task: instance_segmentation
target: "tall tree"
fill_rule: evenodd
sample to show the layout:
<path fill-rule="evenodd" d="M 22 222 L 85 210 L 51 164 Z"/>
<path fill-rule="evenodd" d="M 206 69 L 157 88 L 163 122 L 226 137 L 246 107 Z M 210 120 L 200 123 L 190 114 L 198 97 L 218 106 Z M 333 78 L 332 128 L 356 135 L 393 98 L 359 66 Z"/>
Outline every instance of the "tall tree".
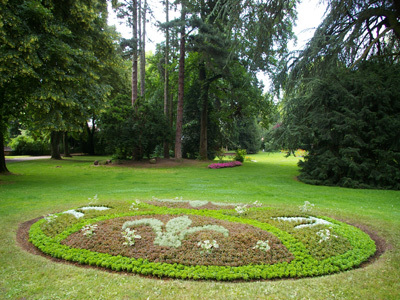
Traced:
<path fill-rule="evenodd" d="M 137 4 L 137 0 L 132 0 L 132 9 L 131 7 L 132 15 L 132 85 L 131 90 L 132 88 L 132 94 L 131 98 L 132 106 L 135 106 L 136 101 L 138 96 L 137 92 L 138 84 L 138 38 L 137 25 L 138 23 L 137 18 L 138 20 L 137 11 L 138 7 Z"/>
<path fill-rule="evenodd" d="M 208 109 L 208 91 L 213 82 L 228 73 L 229 60 L 239 59 L 251 70 L 265 70 L 270 72 L 274 71 L 274 65 L 278 58 L 287 52 L 287 42 L 293 35 L 292 29 L 296 15 L 295 9 L 297 1 L 282 0 L 261 2 L 253 1 L 217 0 L 213 1 L 198 1 L 193 7 L 198 16 L 196 21 L 198 28 L 198 34 L 192 39 L 196 43 L 195 50 L 201 54 L 202 58 L 199 65 L 199 76 L 202 106 L 201 111 L 201 120 L 200 147 L 199 152 L 201 159 L 207 159 L 207 131 Z"/>
<path fill-rule="evenodd" d="M 164 73 L 164 113 L 167 119 L 169 120 L 170 111 L 169 94 L 169 39 L 169 25 L 169 1 L 165 0 L 165 14 L 166 18 L 165 39 L 165 50 Z M 169 142 L 166 140 L 164 143 L 164 158 L 169 158 Z"/>
<path fill-rule="evenodd" d="M 399 28 L 399 8 L 396 1 L 328 0 L 329 9 L 326 17 L 307 46 L 289 67 L 289 78 L 284 84 L 286 94 L 282 125 L 275 132 L 281 144 L 292 150 L 298 147 L 308 150 L 309 154 L 301 164 L 301 174 L 299 178 L 307 183 L 365 188 L 367 187 L 399 189 L 399 171 L 398 159 L 400 151 L 398 131 L 393 129 L 398 126 L 399 114 L 398 90 L 399 82 L 399 45 L 400 41 Z"/>
<path fill-rule="evenodd" d="M 181 5 L 181 19 L 180 40 L 179 63 L 178 90 L 178 97 L 177 110 L 176 123 L 175 146 L 175 159 L 182 159 L 182 134 L 183 116 L 184 88 L 185 66 L 185 56 L 186 50 L 185 52 L 186 36 L 186 9 L 185 4 L 182 0 Z"/>
<path fill-rule="evenodd" d="M 283 72 L 290 71 L 291 80 L 288 87 L 296 87 L 296 83 L 300 77 L 307 77 L 321 74 L 325 71 L 329 71 L 331 67 L 336 67 L 338 60 L 342 63 L 351 68 L 356 68 L 359 63 L 373 57 L 378 57 L 387 58 L 392 60 L 399 61 L 400 57 L 400 5 L 398 1 L 390 0 L 329 0 L 328 3 L 328 11 L 327 15 L 304 50 L 300 52 L 299 56 L 293 58 L 287 69 Z M 318 68 L 310 68 L 310 65 L 318 65 Z"/>
<path fill-rule="evenodd" d="M 139 42 L 140 56 L 140 83 L 141 97 L 145 97 L 145 78 L 146 56 L 145 48 L 146 44 L 146 27 L 147 19 L 146 21 L 147 7 L 147 0 L 144 0 L 142 9 L 141 7 L 140 9 L 141 21 L 138 22 L 142 24 L 139 30 L 139 36 L 140 44 Z"/>
<path fill-rule="evenodd" d="M 117 11 L 117 17 L 126 20 L 127 25 L 132 28 L 132 38 L 129 40 L 123 40 L 121 44 L 123 47 L 130 46 L 130 51 L 132 68 L 131 81 L 131 103 L 134 107 L 138 97 L 138 8 L 138 4 L 137 0 L 123 0 L 120 2 L 117 0 L 112 0 L 112 4 L 113 8 Z"/>
<path fill-rule="evenodd" d="M 44 64 L 40 56 L 40 46 L 47 34 L 65 34 L 64 27 L 58 23 L 58 27 L 50 26 L 53 18 L 51 10 L 44 6 L 42 2 L 36 1 L 25 2 L 16 0 L 18 1 L 0 1 L 0 8 L 1 13 L 0 30 L 0 66 L 0 145 L 1 149 L 0 158 L 0 173 L 8 173 L 3 150 L 4 144 L 4 137 L 8 126 L 11 120 L 15 118 L 20 118 L 22 112 L 26 111 L 26 106 L 29 102 L 37 100 L 33 97 L 37 85 L 41 75 L 37 74 L 37 68 Z"/>

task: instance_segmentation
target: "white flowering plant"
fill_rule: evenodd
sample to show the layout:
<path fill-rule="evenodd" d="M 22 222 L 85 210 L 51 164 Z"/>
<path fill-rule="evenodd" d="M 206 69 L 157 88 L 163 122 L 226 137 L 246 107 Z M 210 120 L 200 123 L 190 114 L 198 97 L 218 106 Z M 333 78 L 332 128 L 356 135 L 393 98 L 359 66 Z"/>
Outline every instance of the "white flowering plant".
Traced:
<path fill-rule="evenodd" d="M 58 216 L 54 214 L 49 214 L 43 218 L 48 222 L 46 223 L 50 223 L 54 221 L 55 221 L 55 220 Z"/>
<path fill-rule="evenodd" d="M 140 203 L 141 205 L 141 201 L 137 199 L 136 198 L 135 202 L 132 203 L 129 209 L 132 210 L 138 210 L 139 208 Z"/>
<path fill-rule="evenodd" d="M 239 205 L 235 207 L 235 209 L 238 214 L 242 214 L 246 212 L 248 209 L 247 210 L 247 205 L 245 204 L 243 205 Z"/>
<path fill-rule="evenodd" d="M 306 201 L 305 200 L 304 205 L 299 206 L 299 208 L 302 212 L 307 213 L 305 212 L 310 212 L 315 205 L 309 202 L 310 201 Z"/>
<path fill-rule="evenodd" d="M 269 240 L 268 242 L 268 240 L 264 241 L 260 240 L 256 242 L 258 243 L 251 249 L 258 249 L 262 251 L 265 251 L 266 252 L 270 250 Z"/>
<path fill-rule="evenodd" d="M 263 204 L 259 201 L 257 200 L 252 204 L 257 207 L 261 207 L 262 205 Z"/>
<path fill-rule="evenodd" d="M 93 236 L 98 228 L 98 225 L 96 224 L 92 224 L 94 225 L 88 225 L 84 226 L 81 230 L 83 233 L 83 235 L 89 238 Z"/>
<path fill-rule="evenodd" d="M 137 234 L 135 234 L 135 230 L 128 228 L 125 229 L 125 230 L 121 232 L 122 236 L 124 237 L 125 241 L 123 244 L 124 245 L 133 246 L 135 243 L 135 239 L 141 239 L 141 236 Z"/>
<path fill-rule="evenodd" d="M 329 229 L 324 229 L 322 230 L 321 230 L 316 233 L 320 238 L 319 243 L 328 241 L 331 237 L 337 238 L 337 236 L 333 234 L 332 235 Z"/>
<path fill-rule="evenodd" d="M 201 253 L 203 254 L 204 253 L 210 254 L 212 251 L 213 250 L 219 248 L 219 246 L 216 240 L 210 241 L 211 240 L 207 240 L 203 241 L 198 242 L 198 244 L 196 245 L 202 249 Z"/>
<path fill-rule="evenodd" d="M 99 199 L 97 193 L 93 198 L 89 198 L 87 199 L 91 202 L 88 204 L 91 204 L 96 203 Z"/>

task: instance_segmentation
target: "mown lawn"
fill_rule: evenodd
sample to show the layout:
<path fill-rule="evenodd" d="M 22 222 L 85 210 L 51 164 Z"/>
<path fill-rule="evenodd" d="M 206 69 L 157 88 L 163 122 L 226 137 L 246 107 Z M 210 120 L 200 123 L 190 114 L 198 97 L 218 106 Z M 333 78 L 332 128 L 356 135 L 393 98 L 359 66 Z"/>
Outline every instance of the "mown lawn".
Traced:
<path fill-rule="evenodd" d="M 207 162 L 194 165 L 159 168 L 140 168 L 93 166 L 94 157 L 76 157 L 59 161 L 44 160 L 10 163 L 7 168 L 16 175 L 0 176 L 0 299 L 400 299 L 400 191 L 360 190 L 306 185 L 295 180 L 298 170 L 295 158 L 286 158 L 279 153 L 251 155 L 258 162 L 247 162 L 241 167 L 212 170 L 206 168 Z M 159 198 L 170 198 L 181 197 L 185 200 L 206 200 L 242 203 L 251 203 L 258 200 L 266 206 L 297 207 L 307 201 L 315 204 L 314 210 L 323 215 L 329 216 L 355 224 L 361 224 L 376 232 L 387 241 L 388 250 L 373 263 L 365 267 L 334 275 L 305 279 L 226 283 L 201 281 L 163 280 L 115 273 L 53 262 L 45 258 L 28 253 L 16 245 L 16 232 L 20 223 L 51 213 L 62 211 L 86 204 L 96 193 L 100 201 L 119 201 L 150 200 L 152 196 Z"/>

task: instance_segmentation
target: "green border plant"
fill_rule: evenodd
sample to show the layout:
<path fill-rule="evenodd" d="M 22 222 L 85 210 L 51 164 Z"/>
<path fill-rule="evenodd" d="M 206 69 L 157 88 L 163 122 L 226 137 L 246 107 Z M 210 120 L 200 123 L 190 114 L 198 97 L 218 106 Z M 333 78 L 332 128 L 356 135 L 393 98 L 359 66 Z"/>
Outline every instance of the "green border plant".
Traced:
<path fill-rule="evenodd" d="M 44 253 L 56 258 L 88 265 L 106 268 L 116 271 L 124 271 L 139 274 L 182 279 L 230 281 L 235 280 L 248 280 L 286 278 L 296 278 L 326 275 L 348 270 L 358 266 L 376 252 L 375 242 L 365 233 L 357 228 L 330 218 L 317 216 L 335 225 L 335 234 L 346 238 L 352 247 L 344 253 L 319 260 L 313 257 L 302 242 L 291 234 L 268 223 L 253 219 L 247 214 L 239 214 L 232 210 L 224 209 L 218 210 L 202 210 L 160 207 L 144 204 L 140 210 L 115 213 L 111 210 L 91 219 L 82 218 L 70 226 L 66 226 L 62 232 L 53 237 L 46 235 L 42 229 L 42 224 L 47 223 L 47 219 L 41 219 L 32 225 L 29 232 L 30 242 Z M 94 225 L 98 222 L 115 218 L 130 216 L 168 215 L 192 215 L 205 216 L 230 222 L 250 225 L 269 232 L 278 237 L 283 244 L 294 257 L 290 263 L 284 262 L 269 265 L 261 264 L 237 266 L 239 267 L 195 265 L 191 266 L 180 264 L 156 263 L 147 260 L 90 251 L 85 249 L 73 248 L 60 243 L 71 234 L 79 231 L 86 226 Z M 269 208 L 250 208 L 249 210 L 262 212 L 270 210 Z"/>

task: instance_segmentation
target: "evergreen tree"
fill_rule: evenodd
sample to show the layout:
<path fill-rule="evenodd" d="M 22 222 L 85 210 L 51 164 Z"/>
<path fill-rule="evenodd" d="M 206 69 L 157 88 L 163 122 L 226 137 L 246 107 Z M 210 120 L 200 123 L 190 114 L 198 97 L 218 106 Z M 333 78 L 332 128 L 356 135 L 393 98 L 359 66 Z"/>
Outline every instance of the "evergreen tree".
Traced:
<path fill-rule="evenodd" d="M 300 163 L 301 171 L 300 179 L 308 183 L 354 187 L 384 188 L 399 189 L 399 139 L 398 130 L 393 129 L 399 125 L 399 93 L 396 87 L 400 84 L 399 59 L 400 26 L 399 19 L 399 7 L 396 1 L 383 0 L 373 1 L 343 0 L 330 0 L 328 4 L 328 14 L 306 47 L 288 68 L 289 74 L 288 80 L 283 83 L 286 95 L 282 126 L 277 126 L 274 130 L 280 145 L 294 152 L 298 147 L 309 151 L 309 155 Z"/>
<path fill-rule="evenodd" d="M 350 71 L 343 68 L 331 69 L 329 73 L 322 77 L 314 78 L 304 86 L 303 92 L 289 102 L 286 108 L 282 126 L 277 128 L 281 140 L 282 146 L 294 151 L 299 147 L 309 152 L 304 161 L 299 163 L 301 170 L 300 179 L 307 183 L 359 188 L 377 188 L 400 189 L 400 134 L 398 129 L 400 125 L 400 92 L 398 88 L 400 84 L 400 68 L 398 64 L 392 65 L 385 62 L 364 62 L 356 71 Z"/>

